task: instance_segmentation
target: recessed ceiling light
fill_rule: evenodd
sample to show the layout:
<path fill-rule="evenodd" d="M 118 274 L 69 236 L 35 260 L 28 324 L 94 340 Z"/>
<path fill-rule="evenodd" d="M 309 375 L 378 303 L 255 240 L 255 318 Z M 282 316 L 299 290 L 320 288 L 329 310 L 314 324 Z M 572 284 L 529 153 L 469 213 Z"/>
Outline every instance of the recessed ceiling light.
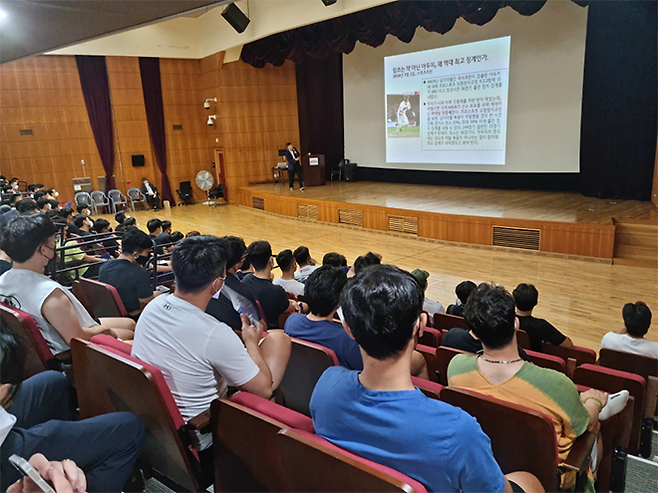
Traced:
<path fill-rule="evenodd" d="M 7 14 L 2 10 L 0 10 L 0 20 L 3 20 L 5 18 Z"/>

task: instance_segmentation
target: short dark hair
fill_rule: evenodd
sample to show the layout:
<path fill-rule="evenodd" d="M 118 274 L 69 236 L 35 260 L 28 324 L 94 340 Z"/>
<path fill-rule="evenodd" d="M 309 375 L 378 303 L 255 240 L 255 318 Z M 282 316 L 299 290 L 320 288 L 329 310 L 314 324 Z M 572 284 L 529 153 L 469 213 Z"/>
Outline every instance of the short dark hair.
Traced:
<path fill-rule="evenodd" d="M 107 219 L 101 218 L 99 218 L 94 221 L 94 226 L 95 230 L 99 233 L 101 233 L 103 229 L 108 228 L 110 227 L 110 223 Z"/>
<path fill-rule="evenodd" d="M 121 250 L 123 254 L 130 254 L 138 251 L 142 251 L 153 247 L 153 241 L 145 232 L 136 228 L 130 228 L 122 235 Z"/>
<path fill-rule="evenodd" d="M 340 295 L 347 281 L 346 274 L 339 268 L 328 265 L 323 265 L 313 271 L 306 281 L 304 291 L 304 296 L 312 314 L 322 317 L 328 316 L 336 307 L 340 301 Z"/>
<path fill-rule="evenodd" d="M 75 218 L 73 222 L 73 223 L 77 228 L 81 228 L 83 225 L 85 221 L 89 219 L 89 217 L 83 214 L 78 214 Z"/>
<path fill-rule="evenodd" d="M 10 198 L 9 203 L 10 205 L 14 205 L 20 200 L 21 200 L 22 195 L 20 194 L 12 194 Z"/>
<path fill-rule="evenodd" d="M 235 236 L 225 236 L 221 238 L 226 242 L 226 247 L 228 252 L 227 263 L 227 269 L 231 268 L 240 262 L 243 258 L 245 254 L 246 248 L 245 242 L 242 238 Z M 197 231 L 197 234 L 190 236 L 198 236 L 200 235 Z M 187 234 L 190 235 L 191 231 Z"/>
<path fill-rule="evenodd" d="M 469 280 L 466 280 L 459 283 L 455 288 L 455 292 L 462 305 L 466 304 L 467 300 L 471 293 L 476 287 L 475 283 Z"/>
<path fill-rule="evenodd" d="M 538 299 L 538 292 L 534 285 L 530 284 L 521 283 L 514 289 L 513 294 L 517 309 L 521 311 L 530 311 L 537 305 Z"/>
<path fill-rule="evenodd" d="M 35 212 L 39 210 L 37 203 L 32 199 L 27 198 L 19 200 L 16 204 L 16 210 L 22 214 Z"/>
<path fill-rule="evenodd" d="M 651 324 L 652 313 L 648 306 L 643 302 L 639 301 L 635 303 L 627 303 L 622 310 L 622 314 L 625 326 L 628 334 L 635 337 L 643 337 L 648 331 Z"/>
<path fill-rule="evenodd" d="M 414 328 L 422 312 L 423 298 L 423 291 L 411 274 L 392 265 L 379 265 L 367 269 L 360 275 L 349 280 L 341 293 L 340 302 L 345 320 L 358 344 L 370 356 L 379 360 L 383 360 L 402 351 L 413 336 Z"/>
<path fill-rule="evenodd" d="M 123 223 L 126 217 L 126 215 L 125 211 L 120 211 L 115 214 L 115 221 L 120 224 L 124 224 Z"/>
<path fill-rule="evenodd" d="M 50 199 L 49 199 L 45 197 L 42 197 L 37 200 L 37 206 L 40 210 L 44 208 L 44 206 L 49 205 L 50 205 Z"/>
<path fill-rule="evenodd" d="M 91 211 L 91 206 L 87 204 L 82 203 L 77 206 L 76 209 L 78 213 L 82 213 L 83 210 L 87 209 Z"/>
<path fill-rule="evenodd" d="M 5 398 L 0 404 L 4 407 L 11 401 L 18 392 L 24 379 L 24 367 L 27 356 L 27 345 L 25 340 L 2 318 L 0 318 L 0 384 L 11 384 L 12 386 Z"/>
<path fill-rule="evenodd" d="M 284 145 L 287 147 L 291 145 L 291 142 L 288 142 Z"/>
<path fill-rule="evenodd" d="M 246 255 L 248 260 L 255 270 L 259 271 L 265 269 L 272 255 L 271 245 L 266 241 L 256 241 L 247 246 Z"/>
<path fill-rule="evenodd" d="M 341 267 L 341 256 L 339 253 L 335 252 L 330 252 L 325 254 L 322 261 L 322 265 L 330 265 L 334 267 Z"/>
<path fill-rule="evenodd" d="M 164 231 L 172 227 L 172 222 L 168 220 L 166 220 L 161 222 L 161 226 L 163 230 Z"/>
<path fill-rule="evenodd" d="M 157 229 L 162 228 L 162 222 L 161 220 L 156 218 L 151 218 L 147 223 L 147 228 L 150 234 L 156 231 Z"/>
<path fill-rule="evenodd" d="M 58 200 L 54 199 L 50 198 L 52 199 L 48 199 L 52 209 L 56 209 L 60 206 L 60 202 Z"/>
<path fill-rule="evenodd" d="M 57 232 L 57 228 L 49 218 L 43 214 L 35 214 L 31 215 L 20 215 L 11 220 L 3 231 L 0 243 L 0 247 L 14 262 L 23 263 L 30 259 L 35 254 L 38 247 Z"/>
<path fill-rule="evenodd" d="M 142 177 L 142 182 L 147 181 L 148 181 L 148 178 L 144 177 L 143 179 Z"/>
<path fill-rule="evenodd" d="M 169 242 L 172 243 L 176 243 L 180 241 L 184 238 L 184 235 L 179 231 L 173 231 L 169 236 Z"/>
<path fill-rule="evenodd" d="M 171 262 L 176 284 L 176 289 L 186 293 L 198 293 L 207 287 L 217 278 L 225 274 L 227 254 L 226 242 L 214 236 L 196 236 L 182 239 L 172 251 Z"/>
<path fill-rule="evenodd" d="M 185 236 L 187 239 L 187 237 L 200 236 L 201 234 L 200 232 L 196 230 L 191 230 L 193 231 L 189 231 Z M 245 248 L 246 250 L 246 247 Z"/>
<path fill-rule="evenodd" d="M 361 271 L 367 267 L 375 265 L 381 265 L 381 260 L 376 255 L 369 251 L 365 256 L 360 256 L 355 260 L 354 265 L 354 270 L 355 274 L 359 274 Z"/>
<path fill-rule="evenodd" d="M 73 214 L 73 210 L 71 208 L 67 207 L 63 207 L 63 208 L 59 210 L 60 213 L 65 220 L 70 216 Z"/>
<path fill-rule="evenodd" d="M 35 191 L 32 198 L 39 203 L 39 200 L 47 195 L 45 191 L 37 191 L 36 193 Z"/>
<path fill-rule="evenodd" d="M 475 289 L 468 298 L 468 302 L 464 307 L 464 316 L 470 328 L 486 348 L 499 349 L 508 345 L 513 339 L 515 332 L 515 307 L 514 298 L 503 286 L 481 282 Z"/>
<path fill-rule="evenodd" d="M 298 246 L 293 253 L 294 257 L 298 264 L 305 264 L 309 262 L 311 257 L 309 249 L 305 246 Z"/>
<path fill-rule="evenodd" d="M 285 249 L 280 252 L 276 257 L 277 263 L 282 272 L 288 271 L 292 267 L 295 260 L 292 251 L 289 249 Z"/>

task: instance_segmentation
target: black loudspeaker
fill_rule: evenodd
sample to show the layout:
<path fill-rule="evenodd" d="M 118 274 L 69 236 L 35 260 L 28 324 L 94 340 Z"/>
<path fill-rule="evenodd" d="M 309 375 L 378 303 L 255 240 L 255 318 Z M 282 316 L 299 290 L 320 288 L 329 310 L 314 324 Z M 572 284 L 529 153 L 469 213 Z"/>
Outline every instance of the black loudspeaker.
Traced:
<path fill-rule="evenodd" d="M 144 155 L 132 155 L 132 166 L 135 167 L 141 167 L 145 166 L 145 160 Z"/>
<path fill-rule="evenodd" d="M 338 1 L 336 0 L 322 0 L 322 1 L 325 6 L 329 6 L 334 4 Z"/>
<path fill-rule="evenodd" d="M 224 9 L 221 15 L 225 18 L 232 27 L 239 33 L 243 33 L 250 22 L 250 20 L 233 2 Z"/>
<path fill-rule="evenodd" d="M 343 165 L 342 176 L 344 181 L 352 182 L 356 181 L 356 169 L 357 163 L 349 162 Z"/>

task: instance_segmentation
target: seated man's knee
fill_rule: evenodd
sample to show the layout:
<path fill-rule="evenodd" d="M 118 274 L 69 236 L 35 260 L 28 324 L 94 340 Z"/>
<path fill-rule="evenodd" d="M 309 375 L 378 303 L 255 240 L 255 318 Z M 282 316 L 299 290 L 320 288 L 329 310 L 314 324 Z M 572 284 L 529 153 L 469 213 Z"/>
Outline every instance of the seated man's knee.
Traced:
<path fill-rule="evenodd" d="M 528 472 L 522 471 L 515 471 L 505 475 L 505 478 L 509 481 L 514 483 L 526 493 L 543 493 L 545 490 L 543 486 L 536 476 Z"/>

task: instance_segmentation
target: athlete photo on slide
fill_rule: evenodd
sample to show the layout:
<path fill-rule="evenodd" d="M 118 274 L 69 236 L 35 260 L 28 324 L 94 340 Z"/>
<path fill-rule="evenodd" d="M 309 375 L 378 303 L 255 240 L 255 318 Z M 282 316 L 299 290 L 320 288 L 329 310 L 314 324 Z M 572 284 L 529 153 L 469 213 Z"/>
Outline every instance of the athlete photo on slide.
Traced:
<path fill-rule="evenodd" d="M 420 138 L 420 130 L 418 113 L 419 109 L 420 97 L 418 93 L 409 93 L 407 94 L 393 94 L 387 95 L 387 121 L 386 125 L 388 138 L 394 138 L 405 137 L 416 138 Z"/>

